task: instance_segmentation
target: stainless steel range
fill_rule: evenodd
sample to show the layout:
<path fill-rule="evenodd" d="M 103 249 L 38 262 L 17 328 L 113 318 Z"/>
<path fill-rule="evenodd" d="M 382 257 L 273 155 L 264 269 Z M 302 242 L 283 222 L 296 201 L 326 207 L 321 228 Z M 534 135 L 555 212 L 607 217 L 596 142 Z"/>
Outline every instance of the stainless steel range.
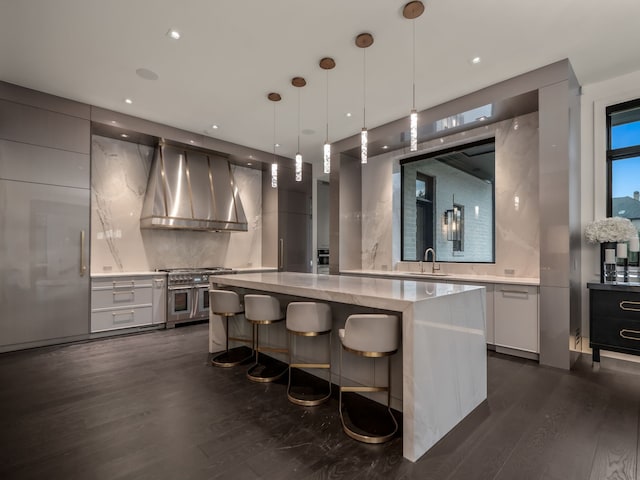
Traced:
<path fill-rule="evenodd" d="M 218 274 L 233 273 L 232 269 L 220 267 L 211 267 L 209 268 L 190 268 L 161 270 L 168 273 L 167 288 L 167 328 L 173 328 L 178 323 L 208 320 L 209 316 L 209 275 Z"/>

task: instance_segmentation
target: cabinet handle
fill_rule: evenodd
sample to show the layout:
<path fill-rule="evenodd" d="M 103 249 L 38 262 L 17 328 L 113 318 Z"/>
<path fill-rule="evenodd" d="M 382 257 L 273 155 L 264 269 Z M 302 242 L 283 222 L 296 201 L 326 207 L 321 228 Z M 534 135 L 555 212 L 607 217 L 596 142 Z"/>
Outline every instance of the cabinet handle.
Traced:
<path fill-rule="evenodd" d="M 133 290 L 129 291 L 115 291 L 113 292 L 113 296 L 125 294 L 128 295 L 134 295 L 135 293 L 135 291 Z"/>
<path fill-rule="evenodd" d="M 626 339 L 640 341 L 640 331 L 635 330 L 623 329 L 621 330 L 620 330 L 619 334 L 621 337 Z M 630 337 L 629 334 L 633 334 Z"/>
<path fill-rule="evenodd" d="M 129 311 L 131 312 L 119 313 L 112 313 L 113 319 L 112 317 L 113 324 L 116 324 L 129 323 L 134 321 L 135 314 L 134 310 Z M 127 319 L 123 320 L 117 320 L 118 316 L 122 317 L 123 316 L 127 316 Z"/>
<path fill-rule="evenodd" d="M 282 269 L 284 268 L 284 239 L 282 238 L 280 238 L 280 263 L 279 268 Z"/>
<path fill-rule="evenodd" d="M 627 311 L 629 311 L 640 312 L 640 302 L 634 301 L 621 301 L 619 305 L 620 309 Z M 625 305 L 629 305 L 630 306 L 625 306 Z"/>
<path fill-rule="evenodd" d="M 80 276 L 84 276 L 85 272 L 86 274 L 87 268 L 85 258 L 85 230 L 81 230 L 80 233 L 80 272 Z"/>
<path fill-rule="evenodd" d="M 113 288 L 134 288 L 135 284 L 135 281 L 133 280 L 128 282 L 127 281 L 119 283 L 117 281 L 113 281 L 112 284 L 113 284 Z"/>
<path fill-rule="evenodd" d="M 501 290 L 501 293 L 506 294 L 513 294 L 524 295 L 528 295 L 528 293 L 527 291 L 509 290 Z"/>

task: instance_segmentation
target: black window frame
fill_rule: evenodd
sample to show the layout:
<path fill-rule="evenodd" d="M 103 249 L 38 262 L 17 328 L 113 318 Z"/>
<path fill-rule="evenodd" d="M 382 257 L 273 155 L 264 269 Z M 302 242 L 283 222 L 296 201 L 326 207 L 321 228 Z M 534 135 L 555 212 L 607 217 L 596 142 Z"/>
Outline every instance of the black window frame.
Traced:
<path fill-rule="evenodd" d="M 609 106 L 606 109 L 607 146 L 606 155 L 607 181 L 607 202 L 606 207 L 607 217 L 612 217 L 612 172 L 613 162 L 620 160 L 636 157 L 640 157 L 640 139 L 637 145 L 615 149 L 611 149 L 612 139 L 612 130 L 611 119 L 612 115 L 628 110 L 636 109 L 640 109 L 640 98 Z"/>

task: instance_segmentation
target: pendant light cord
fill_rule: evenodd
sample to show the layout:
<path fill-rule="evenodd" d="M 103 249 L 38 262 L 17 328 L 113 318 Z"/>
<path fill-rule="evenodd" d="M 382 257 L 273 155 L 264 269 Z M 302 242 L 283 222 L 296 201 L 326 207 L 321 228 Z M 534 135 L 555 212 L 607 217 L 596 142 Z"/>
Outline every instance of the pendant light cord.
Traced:
<path fill-rule="evenodd" d="M 329 121 L 329 70 L 326 70 L 326 142 L 328 145 Z"/>
<path fill-rule="evenodd" d="M 298 125 L 297 146 L 297 152 L 300 153 L 300 119 L 301 115 L 300 96 L 300 88 L 298 88 Z"/>
<path fill-rule="evenodd" d="M 273 146 L 274 162 L 272 163 L 276 163 L 276 104 L 274 101 L 273 106 Z"/>
<path fill-rule="evenodd" d="M 415 18 L 412 21 L 412 83 L 412 107 L 415 111 L 415 42 Z"/>
<path fill-rule="evenodd" d="M 363 103 L 363 128 L 366 128 L 366 48 L 363 48 Z"/>

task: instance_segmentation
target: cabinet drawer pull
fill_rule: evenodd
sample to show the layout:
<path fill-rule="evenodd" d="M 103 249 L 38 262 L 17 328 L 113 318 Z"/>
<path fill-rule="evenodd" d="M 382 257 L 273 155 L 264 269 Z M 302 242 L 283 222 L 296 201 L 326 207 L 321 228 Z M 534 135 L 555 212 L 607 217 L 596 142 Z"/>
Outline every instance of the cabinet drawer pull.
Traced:
<path fill-rule="evenodd" d="M 634 301 L 621 301 L 619 305 L 620 309 L 627 311 L 629 311 L 640 312 L 640 302 Z"/>
<path fill-rule="evenodd" d="M 633 340 L 640 341 L 640 331 L 635 330 L 623 329 L 619 331 L 619 335 L 623 338 Z"/>
<path fill-rule="evenodd" d="M 129 291 L 115 291 L 113 292 L 113 296 L 126 294 L 127 295 L 134 295 L 135 293 L 135 291 L 133 290 Z"/>
<path fill-rule="evenodd" d="M 130 281 L 126 281 L 122 282 L 112 281 L 113 288 L 132 288 L 136 285 L 134 280 Z"/>
<path fill-rule="evenodd" d="M 521 295 L 528 296 L 528 291 L 508 290 L 504 289 L 506 290 L 500 290 L 500 292 L 504 294 L 517 295 Z"/>
<path fill-rule="evenodd" d="M 112 313 L 113 319 L 112 317 L 113 324 L 117 324 L 128 323 L 133 322 L 135 317 L 135 312 L 136 311 L 132 310 L 130 312 L 118 313 Z M 126 318 L 122 320 L 118 320 L 117 317 L 126 317 Z"/>

